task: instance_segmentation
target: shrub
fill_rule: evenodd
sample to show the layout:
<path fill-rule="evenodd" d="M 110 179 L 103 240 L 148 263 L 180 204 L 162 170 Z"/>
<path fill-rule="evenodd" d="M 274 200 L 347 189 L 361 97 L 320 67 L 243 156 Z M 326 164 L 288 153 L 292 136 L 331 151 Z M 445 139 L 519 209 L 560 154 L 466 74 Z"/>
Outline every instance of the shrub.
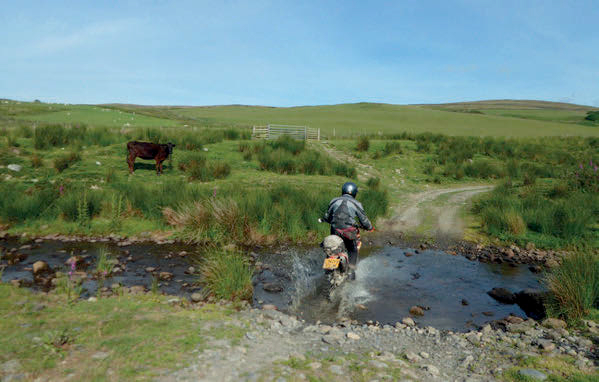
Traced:
<path fill-rule="evenodd" d="M 356 150 L 359 151 L 368 151 L 368 150 L 370 146 L 370 142 L 367 136 L 360 136 L 357 141 L 357 143 Z"/>
<path fill-rule="evenodd" d="M 80 154 L 73 152 L 62 155 L 55 159 L 53 163 L 54 167 L 59 173 L 70 167 L 75 163 L 81 160 Z"/>
<path fill-rule="evenodd" d="M 249 301 L 252 297 L 253 290 L 252 283 L 252 278 L 253 272 L 247 259 L 241 253 L 235 252 L 225 252 L 211 251 L 205 255 L 200 267 L 200 282 L 208 289 L 209 293 L 218 299 L 223 299 L 236 301 L 245 300 Z"/>
<path fill-rule="evenodd" d="M 564 258 L 561 265 L 550 272 L 545 278 L 545 282 L 551 293 L 547 306 L 549 314 L 557 316 L 561 316 L 573 321 L 577 320 L 588 314 L 591 308 L 596 307 L 599 302 L 599 258 L 597 254 L 578 252 Z"/>

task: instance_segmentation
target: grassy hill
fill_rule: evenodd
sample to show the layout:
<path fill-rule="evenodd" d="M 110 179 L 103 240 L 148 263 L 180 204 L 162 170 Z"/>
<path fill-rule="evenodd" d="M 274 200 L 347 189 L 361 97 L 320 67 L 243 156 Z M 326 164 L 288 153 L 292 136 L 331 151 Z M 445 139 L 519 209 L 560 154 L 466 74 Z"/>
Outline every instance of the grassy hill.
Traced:
<path fill-rule="evenodd" d="M 599 109 L 588 106 L 565 103 L 531 100 L 490 100 L 486 101 L 466 102 L 432 105 L 420 105 L 435 110 L 480 114 L 534 120 L 547 122 L 568 123 L 572 123 L 589 126 L 598 126 L 584 119 L 588 112 Z"/>
<path fill-rule="evenodd" d="M 285 107 L 244 106 L 240 105 L 197 107 L 172 106 L 102 105 L 72 105 L 27 103 L 3 100 L 0 104 L 0 117 L 26 121 L 61 123 L 84 123 L 88 125 L 114 127 L 133 126 L 140 127 L 175 126 L 234 127 L 248 127 L 270 123 L 296 125 L 305 125 L 321 129 L 322 134 L 327 137 L 346 137 L 364 134 L 394 134 L 404 132 L 418 133 L 427 132 L 461 136 L 531 137 L 548 136 L 599 136 L 598 125 L 583 121 L 584 117 L 591 108 L 586 106 L 538 101 L 491 101 L 438 105 L 400 105 L 365 103 L 316 106 Z"/>

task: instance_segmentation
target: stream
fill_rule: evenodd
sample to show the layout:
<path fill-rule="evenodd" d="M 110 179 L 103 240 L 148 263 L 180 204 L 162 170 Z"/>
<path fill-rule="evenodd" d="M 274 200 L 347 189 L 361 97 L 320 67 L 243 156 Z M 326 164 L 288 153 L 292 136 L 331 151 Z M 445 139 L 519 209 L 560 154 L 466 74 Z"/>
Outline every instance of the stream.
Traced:
<path fill-rule="evenodd" d="M 510 314 L 525 317 L 526 313 L 516 304 L 503 304 L 490 297 L 487 292 L 495 287 L 502 287 L 514 292 L 525 289 L 541 289 L 539 276 L 533 273 L 524 265 L 506 264 L 487 264 L 434 250 L 418 251 L 409 248 L 386 247 L 363 250 L 356 274 L 356 280 L 344 283 L 330 300 L 323 296 L 324 279 L 321 267 L 323 258 L 320 248 L 293 248 L 277 252 L 268 251 L 258 254 L 254 279 L 254 306 L 275 305 L 279 310 L 293 314 L 310 322 L 331 323 L 342 320 L 354 320 L 361 323 L 374 322 L 392 325 L 410 315 L 410 307 L 420 306 L 425 315 L 411 316 L 419 325 L 461 331 L 479 327 L 486 322 L 502 318 Z M 105 243 L 46 241 L 39 243 L 21 243 L 15 239 L 0 240 L 2 283 L 17 279 L 21 285 L 44 291 L 51 287 L 48 282 L 34 282 L 32 267 L 36 261 L 43 260 L 55 271 L 66 273 L 70 270 L 67 260 L 73 256 L 80 256 L 76 274 L 82 277 L 82 297 L 96 296 L 100 287 L 104 293 L 114 284 L 150 290 L 153 286 L 166 294 L 187 297 L 200 289 L 198 274 L 193 272 L 200 257 L 195 247 L 182 244 L 137 244 L 121 247 L 112 242 Z M 95 276 L 95 264 L 100 250 L 111 252 L 118 272 L 105 278 Z"/>

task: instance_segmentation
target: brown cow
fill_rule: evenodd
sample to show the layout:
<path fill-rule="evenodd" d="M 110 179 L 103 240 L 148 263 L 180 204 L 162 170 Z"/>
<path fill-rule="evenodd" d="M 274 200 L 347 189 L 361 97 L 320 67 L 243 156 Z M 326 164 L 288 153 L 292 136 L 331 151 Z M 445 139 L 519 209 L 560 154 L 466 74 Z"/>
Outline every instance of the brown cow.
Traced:
<path fill-rule="evenodd" d="M 164 144 L 157 144 L 146 142 L 131 141 L 127 143 L 128 156 L 127 161 L 129 166 L 129 170 L 131 174 L 134 172 L 134 164 L 136 157 L 140 157 L 142 159 L 150 160 L 154 159 L 156 162 L 156 171 L 159 176 L 162 172 L 162 162 L 171 155 L 175 144 L 170 143 Z"/>

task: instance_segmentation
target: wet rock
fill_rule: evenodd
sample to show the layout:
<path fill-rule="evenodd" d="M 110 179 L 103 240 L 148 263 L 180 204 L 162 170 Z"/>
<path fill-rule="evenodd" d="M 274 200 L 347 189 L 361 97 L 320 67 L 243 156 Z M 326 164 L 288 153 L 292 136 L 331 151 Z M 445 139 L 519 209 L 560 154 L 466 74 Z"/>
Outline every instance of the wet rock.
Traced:
<path fill-rule="evenodd" d="M 526 289 L 521 291 L 516 294 L 516 302 L 520 307 L 526 314 L 528 316 L 536 320 L 540 320 L 546 317 L 546 314 L 544 302 L 548 293 L 543 291 L 532 289 Z"/>
<path fill-rule="evenodd" d="M 424 311 L 421 307 L 417 306 L 412 306 L 409 311 L 410 313 L 411 314 L 417 316 L 422 316 L 424 315 Z"/>
<path fill-rule="evenodd" d="M 415 326 L 415 323 L 413 319 L 409 317 L 404 317 L 401 322 L 406 325 L 411 326 Z"/>
<path fill-rule="evenodd" d="M 468 306 L 469 304 L 469 303 L 466 299 L 462 299 L 461 302 L 462 305 L 464 306 Z"/>
<path fill-rule="evenodd" d="M 40 260 L 41 261 L 36 261 L 33 265 L 32 271 L 34 275 L 37 275 L 51 272 L 51 269 L 48 264 L 44 261 Z"/>
<path fill-rule="evenodd" d="M 154 267 L 146 267 L 145 270 L 146 272 L 151 273 L 155 272 L 156 270 L 156 268 Z"/>
<path fill-rule="evenodd" d="M 410 257 L 414 255 L 414 253 L 412 252 L 406 252 L 403 254 L 407 257 Z"/>
<path fill-rule="evenodd" d="M 498 301 L 507 304 L 512 304 L 516 302 L 516 295 L 505 288 L 493 288 L 492 290 L 487 292 L 488 295 Z"/>
<path fill-rule="evenodd" d="M 168 272 L 160 272 L 159 275 L 159 279 L 165 281 L 170 281 L 174 276 L 172 273 Z"/>
<path fill-rule="evenodd" d="M 185 272 L 187 274 L 194 274 L 196 270 L 193 266 L 189 266 Z"/>
<path fill-rule="evenodd" d="M 368 310 L 368 309 L 365 305 L 361 304 L 357 304 L 356 303 L 355 308 L 362 310 Z"/>
<path fill-rule="evenodd" d="M 278 310 L 278 309 L 275 305 L 271 304 L 264 304 L 262 307 L 263 310 Z"/>
<path fill-rule="evenodd" d="M 537 265 L 531 265 L 533 266 L 529 266 L 529 270 L 533 273 L 538 273 L 542 272 L 543 268 L 541 266 Z"/>
<path fill-rule="evenodd" d="M 532 369 L 525 368 L 519 370 L 518 373 L 522 376 L 530 378 L 534 378 L 542 381 L 548 378 L 547 377 L 546 375 L 536 370 Z"/>
<path fill-rule="evenodd" d="M 494 315 L 494 312 L 490 311 L 485 311 L 481 313 L 485 316 L 488 316 L 489 317 Z"/>
<path fill-rule="evenodd" d="M 564 329 L 567 327 L 567 323 L 565 321 L 555 318 L 546 318 L 542 323 L 543 326 L 547 328 L 554 329 Z"/>
<path fill-rule="evenodd" d="M 270 293 L 279 293 L 283 291 L 283 287 L 280 284 L 276 283 L 266 283 L 264 284 L 263 285 L 263 290 Z"/>

